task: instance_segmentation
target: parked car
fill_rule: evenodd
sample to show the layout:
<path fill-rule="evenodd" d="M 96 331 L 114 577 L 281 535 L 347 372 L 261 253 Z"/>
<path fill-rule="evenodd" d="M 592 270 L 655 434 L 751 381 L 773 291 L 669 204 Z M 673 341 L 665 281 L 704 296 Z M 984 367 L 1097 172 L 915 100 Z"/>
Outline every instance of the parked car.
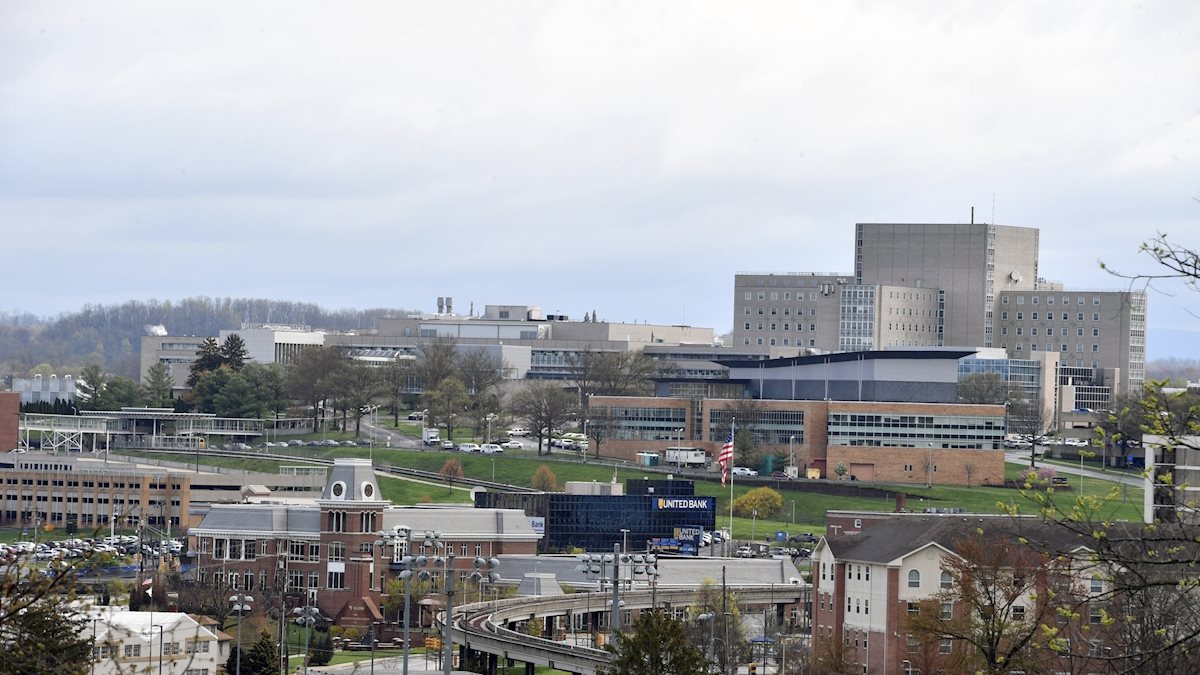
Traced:
<path fill-rule="evenodd" d="M 503 453 L 503 448 L 501 445 L 492 443 L 485 443 L 480 446 L 478 451 L 484 454 L 499 454 Z"/>
<path fill-rule="evenodd" d="M 792 477 L 783 471 L 772 471 L 771 477 L 776 480 L 790 480 Z"/>
<path fill-rule="evenodd" d="M 407 419 L 411 421 L 420 421 L 425 419 L 425 413 L 422 411 L 416 411 L 418 412 L 413 412 L 407 415 Z"/>
<path fill-rule="evenodd" d="M 805 532 L 804 532 L 787 537 L 789 542 L 806 543 L 814 543 L 818 540 L 818 536 Z"/>
<path fill-rule="evenodd" d="M 447 440 L 441 441 L 441 446 L 443 450 L 455 450 L 455 445 L 453 441 Z"/>
<path fill-rule="evenodd" d="M 522 444 L 518 441 L 514 440 L 510 440 L 500 444 L 500 448 L 514 450 L 523 448 Z"/>
<path fill-rule="evenodd" d="M 457 449 L 461 452 L 480 452 L 480 446 L 475 443 L 459 443 Z"/>
<path fill-rule="evenodd" d="M 512 437 L 521 437 L 529 435 L 529 431 L 521 427 L 514 427 L 507 430 L 507 434 Z"/>
<path fill-rule="evenodd" d="M 752 558 L 756 557 L 754 551 L 750 547 L 746 546 L 741 546 L 736 552 L 735 557 L 744 558 Z"/>
<path fill-rule="evenodd" d="M 758 471 L 745 467 L 740 467 L 734 466 L 731 472 L 733 476 L 758 476 Z"/>

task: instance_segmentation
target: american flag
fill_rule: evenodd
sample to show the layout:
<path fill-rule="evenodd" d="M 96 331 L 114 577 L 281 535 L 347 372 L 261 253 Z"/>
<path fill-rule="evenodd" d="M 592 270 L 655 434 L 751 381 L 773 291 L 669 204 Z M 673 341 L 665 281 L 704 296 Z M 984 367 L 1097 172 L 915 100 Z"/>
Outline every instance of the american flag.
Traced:
<path fill-rule="evenodd" d="M 722 486 L 726 485 L 731 465 L 733 460 L 734 440 L 734 431 L 731 427 L 727 441 L 722 447 L 718 457 L 718 462 L 722 471 Z"/>

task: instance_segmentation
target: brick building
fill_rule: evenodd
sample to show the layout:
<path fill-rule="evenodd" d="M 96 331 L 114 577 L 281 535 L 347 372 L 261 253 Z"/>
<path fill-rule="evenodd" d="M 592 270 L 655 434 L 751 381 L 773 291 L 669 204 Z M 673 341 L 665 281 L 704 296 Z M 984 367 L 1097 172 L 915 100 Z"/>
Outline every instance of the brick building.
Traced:
<path fill-rule="evenodd" d="M 20 435 L 19 426 L 20 404 L 20 394 L 16 392 L 0 392 L 0 452 L 4 452 L 18 447 Z"/>
<path fill-rule="evenodd" d="M 755 361 L 722 362 L 730 369 L 727 379 L 707 381 L 667 378 L 656 382 L 657 397 L 591 397 L 588 415 L 606 426 L 600 454 L 633 461 L 641 454 L 680 445 L 705 449 L 714 459 L 733 426 L 750 433 L 765 456 L 783 457 L 780 466 L 764 463 L 751 467 L 765 473 L 786 464 L 797 467 L 798 476 L 812 469 L 829 479 L 838 463 L 847 465 L 846 478 L 886 482 L 960 484 L 1002 483 L 1003 477 L 1004 406 L 956 404 L 959 361 L 974 354 L 974 350 L 940 349 L 847 352 Z"/>
<path fill-rule="evenodd" d="M 814 662 L 830 667 L 835 661 L 846 672 L 913 674 L 957 671 L 972 663 L 975 647 L 962 640 L 921 630 L 921 612 L 934 612 L 946 622 L 979 610 L 978 603 L 970 606 L 956 587 L 962 577 L 946 561 L 956 558 L 977 561 L 984 552 L 1016 561 L 1013 566 L 978 566 L 1004 578 L 994 583 L 1003 588 L 989 606 L 995 623 L 1014 635 L 1035 634 L 1011 668 L 1033 672 L 1109 672 L 1104 657 L 1113 652 L 1113 636 L 1103 623 L 1104 610 L 1115 611 L 1106 576 L 1087 554 L 1087 541 L 1038 520 L 989 515 L 890 514 L 830 512 L 828 533 L 815 547 L 812 558 L 813 609 L 812 630 Z"/>
<path fill-rule="evenodd" d="M 314 602 L 321 612 L 343 626 L 366 627 L 373 621 L 382 621 L 382 594 L 387 582 L 399 571 L 392 562 L 405 554 L 434 556 L 452 553 L 457 557 L 451 570 L 429 567 L 436 588 L 441 588 L 444 574 L 451 573 L 463 582 L 472 574 L 474 558 L 536 553 L 538 537 L 525 514 L 518 510 L 436 506 L 422 507 L 394 507 L 381 497 L 370 460 L 337 458 L 320 499 L 284 503 L 234 504 L 214 505 L 200 524 L 189 532 L 191 550 L 197 552 L 197 580 L 235 590 L 282 587 L 293 603 Z M 390 532 L 399 525 L 410 528 L 414 536 L 407 551 L 383 544 L 379 532 Z M 436 546 L 424 546 L 422 534 L 428 531 L 441 533 Z"/>

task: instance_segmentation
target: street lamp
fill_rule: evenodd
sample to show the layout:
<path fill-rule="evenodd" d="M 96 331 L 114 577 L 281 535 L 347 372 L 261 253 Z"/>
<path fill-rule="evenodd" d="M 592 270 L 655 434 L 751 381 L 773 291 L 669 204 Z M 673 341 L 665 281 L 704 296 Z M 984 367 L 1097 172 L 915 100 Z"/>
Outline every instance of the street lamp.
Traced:
<path fill-rule="evenodd" d="M 793 470 L 796 465 L 795 460 L 794 448 L 794 444 L 796 437 L 794 434 L 789 437 L 789 452 L 790 464 Z"/>
<path fill-rule="evenodd" d="M 486 442 L 490 444 L 492 442 L 491 429 L 492 423 L 498 416 L 494 413 L 490 413 L 486 415 L 485 419 L 487 423 L 487 429 Z"/>
<path fill-rule="evenodd" d="M 627 553 L 627 542 L 628 534 L 630 530 L 626 528 L 621 528 L 620 531 L 622 534 L 622 544 L 621 553 Z"/>
<path fill-rule="evenodd" d="M 490 558 L 476 557 L 473 562 L 473 566 L 475 570 L 472 574 L 471 579 L 477 582 L 480 586 L 481 603 L 482 601 L 482 585 L 485 583 L 495 583 L 501 580 L 500 574 L 494 571 L 500 564 L 499 560 L 494 557 Z"/>
<path fill-rule="evenodd" d="M 493 457 L 494 458 L 490 458 L 491 463 L 492 477 L 492 482 L 495 482 L 495 458 Z"/>
<path fill-rule="evenodd" d="M 237 613 L 238 617 L 237 638 L 237 652 L 235 670 L 235 675 L 240 675 L 241 657 L 242 649 L 241 634 L 241 630 L 244 614 L 252 609 L 253 597 L 242 593 L 230 597 L 228 602 L 233 603 L 232 610 Z M 160 669 L 161 667 L 161 653 L 160 655 Z"/>
<path fill-rule="evenodd" d="M 446 598 L 443 628 L 443 675 L 450 675 L 453 649 L 452 638 L 452 627 L 453 599 L 455 594 L 454 573 L 454 565 L 455 557 L 452 544 L 448 544 L 441 541 L 442 533 L 434 531 L 426 531 L 424 534 L 423 547 L 432 547 L 436 549 L 444 549 L 447 554 L 445 558 L 438 556 L 434 559 L 435 564 L 443 566 Z M 428 573 L 422 571 L 421 578 L 428 578 Z"/>
<path fill-rule="evenodd" d="M 696 620 L 700 622 L 707 622 L 709 626 L 709 640 L 706 651 L 706 656 L 710 662 L 708 669 L 711 673 L 712 667 L 715 663 L 715 638 L 714 634 L 715 628 L 715 613 L 710 611 L 697 615 Z"/>
<path fill-rule="evenodd" d="M 306 627 L 305 638 L 305 650 L 302 657 L 303 671 L 306 675 L 307 673 L 312 626 L 316 623 L 316 618 L 319 614 L 319 610 L 311 605 L 311 597 L 304 607 L 298 607 L 293 609 L 293 615 L 296 615 L 295 624 Z"/>
<path fill-rule="evenodd" d="M 390 542 L 379 542 L 392 544 L 393 550 L 392 563 L 401 569 L 398 575 L 404 582 L 404 593 L 403 664 L 403 675 L 408 675 L 410 610 L 411 600 L 411 579 L 418 570 L 420 575 L 428 575 L 422 570 L 428 565 L 428 560 L 424 555 L 415 557 L 408 554 L 411 537 L 411 528 L 397 524 L 390 533 L 381 530 L 377 535 L 386 539 L 390 538 Z"/>

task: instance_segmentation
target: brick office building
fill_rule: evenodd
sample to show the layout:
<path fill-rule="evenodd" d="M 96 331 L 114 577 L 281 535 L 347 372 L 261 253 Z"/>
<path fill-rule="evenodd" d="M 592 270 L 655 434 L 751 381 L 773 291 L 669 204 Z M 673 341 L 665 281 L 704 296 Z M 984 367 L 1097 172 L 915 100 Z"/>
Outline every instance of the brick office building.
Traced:
<path fill-rule="evenodd" d="M 606 424 L 601 454 L 634 461 L 639 453 L 680 445 L 704 448 L 714 459 L 739 414 L 743 417 L 736 427 L 749 430 L 759 448 L 801 468 L 800 475 L 811 468 L 830 479 L 837 464 L 846 464 L 848 477 L 866 481 L 955 484 L 1002 483 L 1003 475 L 1004 406 L 957 404 L 958 360 L 974 355 L 974 350 L 937 349 L 839 353 L 751 362 L 728 362 L 729 378 L 718 381 L 668 379 L 657 382 L 658 397 L 591 397 L 588 414 Z"/>
<path fill-rule="evenodd" d="M 191 549 L 197 553 L 197 580 L 251 593 L 257 588 L 283 588 L 294 604 L 307 599 L 341 626 L 367 627 L 374 621 L 382 621 L 382 594 L 388 580 L 397 577 L 394 561 L 404 554 L 436 556 L 453 552 L 456 558 L 450 572 L 463 582 L 473 573 L 473 558 L 535 553 L 539 537 L 522 511 L 503 509 L 476 509 L 456 506 L 394 507 L 381 497 L 370 460 L 339 458 L 335 462 L 321 497 L 313 502 L 214 505 L 199 525 L 190 531 Z M 412 529 L 412 543 L 407 551 L 381 544 L 380 531 L 391 532 L 399 525 Z M 441 589 L 445 570 L 430 566 L 436 589 Z M 438 546 L 424 546 L 424 532 L 439 532 Z"/>

